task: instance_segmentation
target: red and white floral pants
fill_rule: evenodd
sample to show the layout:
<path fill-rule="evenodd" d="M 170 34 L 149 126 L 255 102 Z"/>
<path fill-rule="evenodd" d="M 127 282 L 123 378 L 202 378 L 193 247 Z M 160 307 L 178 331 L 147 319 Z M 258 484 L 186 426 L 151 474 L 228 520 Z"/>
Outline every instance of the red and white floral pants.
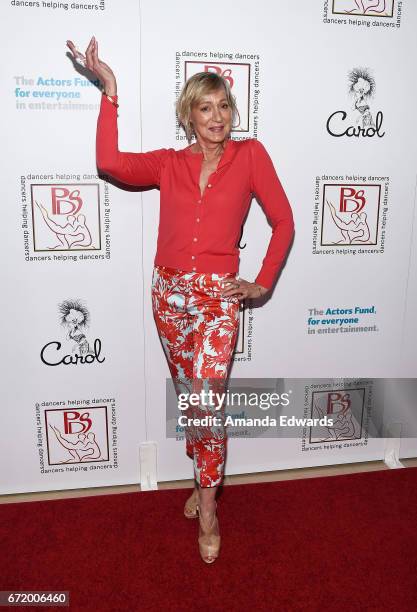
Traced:
<path fill-rule="evenodd" d="M 234 273 L 203 273 L 182 271 L 163 266 L 154 266 L 152 281 L 152 302 L 153 314 L 177 393 L 201 393 L 202 389 L 216 393 L 225 392 L 233 353 L 238 334 L 240 302 L 236 296 L 222 296 L 221 291 L 225 288 L 224 281 L 236 278 Z M 204 417 L 218 417 L 207 426 L 185 426 L 186 452 L 193 460 L 195 478 L 201 487 L 215 487 L 223 480 L 227 443 L 227 433 L 223 423 L 225 402 L 219 410 L 215 405 L 201 404 L 187 408 L 184 414 L 192 419 Z"/>

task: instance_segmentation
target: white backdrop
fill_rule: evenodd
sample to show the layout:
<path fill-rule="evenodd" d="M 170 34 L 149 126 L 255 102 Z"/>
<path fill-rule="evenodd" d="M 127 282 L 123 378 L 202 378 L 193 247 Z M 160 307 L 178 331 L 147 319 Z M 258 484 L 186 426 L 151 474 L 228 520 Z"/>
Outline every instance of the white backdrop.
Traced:
<path fill-rule="evenodd" d="M 125 188 L 98 179 L 95 163 L 95 133 L 100 94 L 87 72 L 73 66 L 64 43 L 69 37 L 84 50 L 92 34 L 98 39 L 100 56 L 112 66 L 119 82 L 119 150 L 134 151 L 187 146 L 175 120 L 174 103 L 186 75 L 198 70 L 216 70 L 231 78 L 243 121 L 233 138 L 258 137 L 267 147 L 293 208 L 296 228 L 294 245 L 271 298 L 262 304 L 249 303 L 242 307 L 240 333 L 231 376 L 278 378 L 293 391 L 292 413 L 302 416 L 311 406 L 315 378 L 334 381 L 332 390 L 353 389 L 358 378 L 366 377 L 364 396 L 354 408 L 355 433 L 339 445 L 311 446 L 311 431 L 292 438 L 230 439 L 226 474 L 377 459 L 383 457 L 384 439 L 365 439 L 357 421 L 358 409 L 372 424 L 385 402 L 372 403 L 370 388 L 384 396 L 382 377 L 416 378 L 417 253 L 415 231 L 416 143 L 413 115 L 417 96 L 414 75 L 416 2 L 382 0 L 372 13 L 369 2 L 313 0 L 212 3 L 209 15 L 190 1 L 104 0 L 89 3 L 16 1 L 2 3 L 1 18 L 5 48 L 2 65 L 5 205 L 3 209 L 5 266 L 1 267 L 3 294 L 2 336 L 5 340 L 2 363 L 4 397 L 0 484 L 3 493 L 134 483 L 140 479 L 139 448 L 146 441 L 156 442 L 158 481 L 193 477 L 183 441 L 165 438 L 165 381 L 169 373 L 152 317 L 150 287 L 158 224 L 158 191 Z M 242 234 L 240 276 L 252 281 L 259 270 L 271 232 L 261 207 L 254 200 Z M 361 68 L 375 83 L 373 95 L 357 101 L 380 127 L 373 136 L 350 136 L 335 135 L 363 121 L 349 88 L 349 72 Z M 343 189 L 351 194 L 345 211 L 339 208 L 339 221 L 352 224 L 359 203 L 364 201 L 370 235 L 362 244 L 360 230 L 343 234 L 332 219 L 326 200 L 338 204 Z M 391 405 L 385 407 L 385 420 L 412 421 L 413 407 L 409 401 Z M 334 325 L 337 309 L 362 309 L 355 324 Z M 402 439 L 402 456 L 416 456 L 416 439 Z M 88 343 L 90 352 L 87 363 L 67 363 Z M 91 236 L 84 246 L 72 244 L 73 236 Z"/>

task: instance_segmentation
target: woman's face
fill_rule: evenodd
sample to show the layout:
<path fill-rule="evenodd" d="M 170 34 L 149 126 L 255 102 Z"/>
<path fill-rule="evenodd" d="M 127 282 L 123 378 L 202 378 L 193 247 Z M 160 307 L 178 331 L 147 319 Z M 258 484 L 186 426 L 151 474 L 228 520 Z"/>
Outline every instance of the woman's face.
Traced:
<path fill-rule="evenodd" d="M 193 106 L 190 117 L 197 139 L 205 143 L 210 144 L 220 143 L 230 134 L 232 123 L 232 111 L 227 101 L 225 89 L 222 86 L 220 89 L 204 95 L 198 103 Z"/>

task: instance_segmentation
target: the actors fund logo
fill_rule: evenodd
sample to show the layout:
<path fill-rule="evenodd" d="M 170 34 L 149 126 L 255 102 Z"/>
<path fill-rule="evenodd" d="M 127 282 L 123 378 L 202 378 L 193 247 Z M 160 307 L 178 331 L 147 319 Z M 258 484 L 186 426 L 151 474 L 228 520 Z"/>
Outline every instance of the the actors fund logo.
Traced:
<path fill-rule="evenodd" d="M 311 418 L 320 418 L 327 417 L 326 421 L 332 420 L 332 425 L 322 425 L 310 427 L 310 443 L 315 443 L 339 440 L 352 440 L 362 438 L 363 431 L 365 404 L 365 388 L 360 388 L 352 389 L 340 389 L 312 392 Z"/>
<path fill-rule="evenodd" d="M 76 183 L 72 184 L 31 184 L 34 251 L 58 251 L 101 250 L 99 184 L 92 184 Z"/>
<path fill-rule="evenodd" d="M 381 196 L 381 186 L 365 184 L 324 184 L 323 189 L 322 220 L 321 237 L 321 245 L 377 245 L 379 215 Z"/>
<path fill-rule="evenodd" d="M 332 13 L 335 14 L 343 14 L 363 16 L 384 17 L 393 17 L 394 7 L 394 0 L 333 0 Z"/>
<path fill-rule="evenodd" d="M 190 61 L 185 61 L 185 81 L 194 74 L 198 72 L 214 72 L 224 78 L 230 86 L 232 92 L 235 97 L 238 110 L 238 115 L 233 126 L 232 132 L 249 132 L 249 109 L 250 87 L 250 77 L 251 65 L 246 63 L 237 63 Z"/>
<path fill-rule="evenodd" d="M 107 411 L 107 406 L 97 406 L 93 407 L 84 406 L 74 408 L 62 409 L 45 409 L 45 421 L 48 451 L 48 465 L 68 464 L 105 461 L 109 460 L 108 426 Z"/>
<path fill-rule="evenodd" d="M 349 93 L 352 98 L 351 108 L 348 113 L 346 110 L 338 110 L 332 113 L 327 120 L 326 125 L 327 132 L 334 137 L 373 137 L 375 136 L 382 137 L 386 134 L 382 131 L 383 113 L 380 111 L 375 112 L 372 105 L 372 101 L 375 94 L 375 82 L 368 68 L 355 68 L 348 73 L 349 85 Z"/>
<path fill-rule="evenodd" d="M 82 304 L 80 300 L 65 300 L 58 306 L 59 314 L 59 318 L 61 325 L 65 331 L 65 343 L 56 340 L 46 343 L 41 350 L 40 355 L 41 359 L 44 364 L 49 366 L 66 365 L 89 364 L 96 362 L 101 363 L 106 359 L 100 355 L 101 351 L 101 341 L 98 337 L 92 343 L 87 336 L 87 331 L 90 321 L 90 315 L 86 306 Z"/>

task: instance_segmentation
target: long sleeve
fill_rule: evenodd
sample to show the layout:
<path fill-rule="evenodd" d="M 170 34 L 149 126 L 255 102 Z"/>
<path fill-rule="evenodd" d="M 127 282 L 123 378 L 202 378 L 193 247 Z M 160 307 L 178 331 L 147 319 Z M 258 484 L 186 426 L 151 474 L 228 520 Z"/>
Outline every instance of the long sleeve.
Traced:
<path fill-rule="evenodd" d="M 100 109 L 97 121 L 96 142 L 96 164 L 100 171 L 126 184 L 140 186 L 159 185 L 161 166 L 169 149 L 163 149 L 142 153 L 119 152 L 118 144 L 117 107 L 109 101 L 106 96 L 102 94 Z"/>
<path fill-rule="evenodd" d="M 251 146 L 252 164 L 252 191 L 257 197 L 272 227 L 272 234 L 265 257 L 262 262 L 262 266 L 255 280 L 256 283 L 270 289 L 282 267 L 287 252 L 294 234 L 294 221 L 291 206 L 275 170 L 272 160 L 262 143 L 254 139 Z"/>

